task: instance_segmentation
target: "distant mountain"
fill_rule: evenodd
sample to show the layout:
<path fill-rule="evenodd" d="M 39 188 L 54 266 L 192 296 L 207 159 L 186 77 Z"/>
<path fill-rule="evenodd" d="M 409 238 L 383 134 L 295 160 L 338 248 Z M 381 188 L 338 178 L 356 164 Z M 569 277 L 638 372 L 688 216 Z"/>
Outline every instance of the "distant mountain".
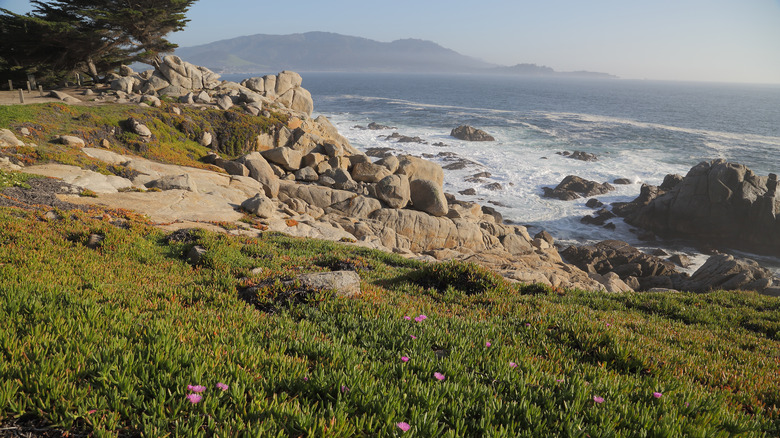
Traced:
<path fill-rule="evenodd" d="M 282 70 L 360 72 L 431 72 L 501 74 L 544 76 L 558 75 L 592 77 L 615 77 L 604 73 L 582 72 L 559 73 L 548 67 L 531 64 L 520 64 L 509 67 L 492 64 L 460 54 L 430 41 L 415 39 L 404 39 L 386 43 L 358 37 L 324 32 L 309 32 L 304 34 L 274 35 L 260 34 L 229 39 L 198 46 L 178 48 L 175 53 L 186 61 L 209 68 L 220 73 L 246 73 L 277 72 Z"/>
<path fill-rule="evenodd" d="M 189 62 L 207 67 L 213 70 L 228 73 L 274 72 L 286 69 L 300 71 L 398 72 L 426 72 L 471 71 L 491 68 L 496 65 L 465 56 L 430 41 L 414 39 L 406 39 L 385 43 L 363 38 L 323 32 L 310 32 L 301 34 L 281 35 L 252 35 L 214 42 L 204 45 L 177 49 L 175 54 Z"/>

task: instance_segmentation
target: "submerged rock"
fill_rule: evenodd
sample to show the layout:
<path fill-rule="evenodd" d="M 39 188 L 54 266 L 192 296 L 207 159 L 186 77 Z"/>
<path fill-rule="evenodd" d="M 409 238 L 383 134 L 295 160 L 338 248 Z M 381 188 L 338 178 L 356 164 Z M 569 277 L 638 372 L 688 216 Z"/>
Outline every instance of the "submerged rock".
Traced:
<path fill-rule="evenodd" d="M 467 125 L 462 125 L 451 130 L 451 136 L 462 140 L 469 141 L 495 141 L 495 138 L 483 130 L 477 129 Z"/>

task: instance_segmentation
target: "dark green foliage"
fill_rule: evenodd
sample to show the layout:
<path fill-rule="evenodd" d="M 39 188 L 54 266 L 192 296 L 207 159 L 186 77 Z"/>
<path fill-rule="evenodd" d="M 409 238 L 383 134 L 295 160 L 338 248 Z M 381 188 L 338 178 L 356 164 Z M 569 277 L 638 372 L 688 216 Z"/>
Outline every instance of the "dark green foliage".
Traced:
<path fill-rule="evenodd" d="M 412 274 L 411 280 L 425 288 L 433 288 L 440 292 L 444 292 L 449 288 L 455 289 L 469 295 L 479 294 L 494 290 L 507 291 L 510 287 L 506 280 L 492 271 L 473 263 L 465 263 L 457 261 L 446 262 L 426 265 L 421 269 Z"/>
<path fill-rule="evenodd" d="M 171 52 L 177 47 L 164 38 L 167 34 L 183 29 L 187 22 L 186 13 L 195 0 L 138 0 L 131 2 L 123 0 L 53 0 L 49 1 L 31 1 L 35 8 L 31 14 L 21 15 L 0 8 L 0 72 L 37 75 L 41 82 L 59 79 L 78 71 L 88 74 L 95 80 L 120 65 L 139 61 L 158 66 L 160 59 L 159 54 Z"/>

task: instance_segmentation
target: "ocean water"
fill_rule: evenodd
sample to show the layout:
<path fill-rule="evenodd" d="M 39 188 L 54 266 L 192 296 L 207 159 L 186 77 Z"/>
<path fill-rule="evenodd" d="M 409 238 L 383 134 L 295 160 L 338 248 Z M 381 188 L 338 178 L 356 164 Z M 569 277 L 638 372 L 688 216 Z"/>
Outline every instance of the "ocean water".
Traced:
<path fill-rule="evenodd" d="M 621 218 L 612 219 L 616 230 L 583 224 L 579 219 L 595 211 L 585 206 L 586 199 L 563 201 L 541 198 L 543 186 L 555 187 L 569 173 L 600 182 L 611 182 L 617 178 L 629 178 L 634 184 L 615 186 L 618 190 L 596 197 L 605 204 L 635 199 L 643 182 L 658 185 L 668 173 L 684 174 L 701 161 L 721 158 L 747 165 L 757 174 L 780 173 L 780 86 L 660 82 L 646 81 L 545 78 L 500 76 L 304 73 L 302 85 L 312 93 L 316 114 L 326 115 L 358 150 L 387 146 L 401 153 L 430 157 L 444 166 L 459 158 L 470 162 L 464 169 L 445 171 L 445 190 L 454 194 L 472 187 L 477 195 L 457 197 L 495 207 L 509 221 L 528 226 L 532 234 L 544 228 L 562 243 L 590 242 L 619 238 L 643 249 L 663 248 L 668 251 L 686 253 L 700 263 L 707 259 L 693 243 L 684 240 L 642 241 Z M 464 142 L 449 136 L 451 129 L 464 123 L 485 130 L 496 138 L 495 142 Z M 598 162 L 587 162 L 566 158 L 555 153 L 576 150 L 597 154 Z M 395 132 L 422 139 L 429 144 L 401 143 L 383 137 Z M 780 269 L 780 258 L 743 254 L 773 269 Z M 489 172 L 492 176 L 479 183 L 465 180 L 478 172 Z M 393 127 L 375 131 L 358 128 L 372 122 Z M 496 190 L 486 187 L 497 182 L 501 188 Z"/>

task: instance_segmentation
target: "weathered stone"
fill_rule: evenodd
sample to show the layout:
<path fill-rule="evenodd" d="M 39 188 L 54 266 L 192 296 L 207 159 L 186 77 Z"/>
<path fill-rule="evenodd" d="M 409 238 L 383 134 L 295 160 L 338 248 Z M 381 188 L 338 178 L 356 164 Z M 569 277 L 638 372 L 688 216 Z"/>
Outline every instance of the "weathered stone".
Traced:
<path fill-rule="evenodd" d="M 573 175 L 569 175 L 557 186 L 553 189 L 548 187 L 544 187 L 544 197 L 549 198 L 553 198 L 563 200 L 571 200 L 576 199 L 582 196 L 588 197 L 606 193 L 615 189 L 608 183 L 600 184 L 596 182 L 587 180 Z"/>
<path fill-rule="evenodd" d="M 443 185 L 443 170 L 439 165 L 430 161 L 408 155 L 399 157 L 399 167 L 396 173 L 406 175 L 411 182 L 417 179 L 423 179 L 433 181 L 440 187 Z"/>
<path fill-rule="evenodd" d="M 183 174 L 179 175 L 167 175 L 161 178 L 149 182 L 144 185 L 148 188 L 156 188 L 162 190 L 185 190 L 193 192 L 198 192 L 197 187 L 194 179 L 187 174 Z"/>
<path fill-rule="evenodd" d="M 352 178 L 357 181 L 375 183 L 391 175 L 391 172 L 383 166 L 367 162 L 361 162 L 354 165 L 351 172 Z"/>
<path fill-rule="evenodd" d="M 758 253 L 777 255 L 780 247 L 780 196 L 777 189 L 778 179 L 774 173 L 766 177 L 757 176 L 745 166 L 718 160 L 701 163 L 691 169 L 681 182 L 677 176 L 667 176 L 662 187 L 643 186 L 639 197 L 631 203 L 616 208 L 618 213 L 625 216 L 627 222 L 662 235 L 673 235 L 696 239 L 715 246 L 729 246 Z"/>
<path fill-rule="evenodd" d="M 207 250 L 201 246 L 197 245 L 191 248 L 188 252 L 186 258 L 187 256 L 187 262 L 191 265 L 195 266 L 200 265 L 202 261 L 207 252 Z"/>
<path fill-rule="evenodd" d="M 769 270 L 761 267 L 757 262 L 747 259 L 737 259 L 730 255 L 721 254 L 711 257 L 692 275 L 688 281 L 683 283 L 683 289 L 704 292 L 711 290 L 751 290 L 761 293 L 766 289 L 774 287 L 780 287 L 780 279 L 775 278 Z"/>
<path fill-rule="evenodd" d="M 257 152 L 253 152 L 242 157 L 237 160 L 246 166 L 249 171 L 249 176 L 258 181 L 262 186 L 266 195 L 270 198 L 276 198 L 279 192 L 279 180 L 273 169 L 261 154 Z"/>
<path fill-rule="evenodd" d="M 302 78 L 298 73 L 286 70 L 279 73 L 276 78 L 275 85 L 275 93 L 277 96 L 281 96 L 288 91 L 296 88 L 301 86 L 302 82 Z"/>
<path fill-rule="evenodd" d="M 276 206 L 271 199 L 262 194 L 259 193 L 253 197 L 246 200 L 241 204 L 241 208 L 250 213 L 262 218 L 269 218 L 273 216 L 276 211 Z"/>
<path fill-rule="evenodd" d="M 24 142 L 23 142 L 16 137 L 13 132 L 8 129 L 0 129 L 0 148 L 13 147 L 20 147 L 24 146 Z M 83 146 L 83 140 L 82 143 Z"/>
<path fill-rule="evenodd" d="M 265 79 L 258 77 L 254 77 L 245 80 L 241 82 L 241 85 L 261 94 L 265 92 Z"/>
<path fill-rule="evenodd" d="M 86 145 L 84 140 L 78 137 L 74 136 L 66 135 L 58 136 L 54 138 L 53 142 L 62 144 L 68 146 L 82 148 Z"/>
<path fill-rule="evenodd" d="M 224 169 L 229 175 L 248 176 L 250 175 L 250 173 L 246 166 L 240 162 L 236 161 L 231 161 L 217 158 L 214 163 L 216 165 Z"/>
<path fill-rule="evenodd" d="M 137 120 L 131 116 L 126 122 L 129 127 L 131 131 L 140 136 L 145 137 L 151 137 L 152 133 L 150 129 L 145 125 L 141 123 Z"/>
<path fill-rule="evenodd" d="M 462 125 L 452 130 L 450 135 L 456 138 L 467 141 L 495 141 L 495 138 L 488 134 L 484 131 L 466 125 Z"/>
<path fill-rule="evenodd" d="M 133 88 L 135 84 L 134 78 L 130 77 L 121 77 L 111 82 L 111 89 L 124 92 L 129 94 L 133 92 Z"/>
<path fill-rule="evenodd" d="M 315 170 L 311 167 L 303 167 L 294 173 L 296 180 L 300 181 L 309 182 L 313 182 L 318 180 L 319 176 Z"/>
<path fill-rule="evenodd" d="M 206 131 L 204 131 L 199 141 L 199 142 L 202 146 L 207 147 L 211 145 L 213 141 L 213 136 L 210 132 Z"/>
<path fill-rule="evenodd" d="M 445 216 L 448 211 L 448 204 L 440 185 L 433 181 L 422 179 L 410 180 L 410 197 L 413 208 L 417 210 L 426 212 L 434 216 Z"/>
<path fill-rule="evenodd" d="M 222 95 L 217 98 L 216 103 L 216 104 L 219 108 L 223 110 L 227 110 L 231 108 L 234 104 L 232 99 L 228 96 L 226 95 Z"/>
<path fill-rule="evenodd" d="M 301 151 L 300 151 L 285 147 L 276 148 L 261 152 L 262 156 L 267 160 L 277 164 L 288 171 L 294 171 L 300 169 L 303 155 Z"/>
<path fill-rule="evenodd" d="M 404 208 L 409 202 L 411 198 L 409 179 L 406 175 L 391 175 L 380 180 L 376 187 L 376 194 L 378 198 L 392 208 Z"/>
<path fill-rule="evenodd" d="M 350 297 L 359 295 L 361 292 L 359 275 L 353 271 L 337 271 L 333 272 L 304 274 L 297 277 L 296 280 L 300 282 L 303 287 L 320 290 L 334 291 L 337 296 Z"/>
<path fill-rule="evenodd" d="M 194 97 L 194 101 L 198 103 L 207 104 L 212 103 L 213 100 L 209 94 L 204 90 L 203 90 Z"/>

